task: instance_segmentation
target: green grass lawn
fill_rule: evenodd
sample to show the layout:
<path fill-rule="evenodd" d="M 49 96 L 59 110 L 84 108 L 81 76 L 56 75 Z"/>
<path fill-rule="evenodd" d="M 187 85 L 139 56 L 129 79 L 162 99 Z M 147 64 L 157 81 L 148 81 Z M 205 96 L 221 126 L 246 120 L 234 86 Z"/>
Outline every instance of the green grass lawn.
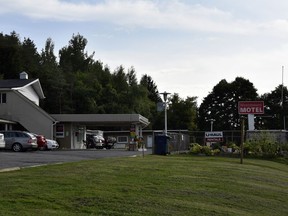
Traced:
<path fill-rule="evenodd" d="M 0 215 L 109 215 L 217 215 L 274 215 L 288 215 L 288 166 L 284 164 L 262 160 L 245 159 L 242 165 L 237 158 L 187 156 L 161 156 L 149 155 L 144 157 L 116 158 L 103 159 L 73 163 L 44 166 L 24 169 L 0 174 Z"/>

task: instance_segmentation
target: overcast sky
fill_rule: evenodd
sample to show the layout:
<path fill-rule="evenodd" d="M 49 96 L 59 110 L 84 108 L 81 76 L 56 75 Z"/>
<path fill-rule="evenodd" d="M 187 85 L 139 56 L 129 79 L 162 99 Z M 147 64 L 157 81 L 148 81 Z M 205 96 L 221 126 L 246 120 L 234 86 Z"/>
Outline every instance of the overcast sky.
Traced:
<path fill-rule="evenodd" d="M 91 55 L 95 50 L 95 60 L 101 60 L 104 65 L 108 65 L 112 72 L 121 64 L 127 69 L 133 66 L 137 72 L 138 80 L 145 74 L 150 75 L 158 87 L 159 92 L 167 91 L 171 93 L 178 93 L 180 97 L 184 99 L 189 96 L 198 96 L 198 106 L 220 80 L 225 79 L 230 82 L 239 76 L 250 80 L 258 90 L 258 94 L 271 92 L 277 86 L 282 83 L 282 66 L 284 66 L 284 86 L 288 85 L 288 0 L 282 0 L 8 0 L 0 0 L 0 24 L 2 33 L 9 34 L 14 31 L 20 35 L 21 40 L 28 37 L 33 40 L 40 52 L 44 47 L 47 38 L 51 37 L 54 42 L 57 57 L 59 49 L 67 45 L 73 34 L 78 33 L 88 39 L 87 52 Z"/>

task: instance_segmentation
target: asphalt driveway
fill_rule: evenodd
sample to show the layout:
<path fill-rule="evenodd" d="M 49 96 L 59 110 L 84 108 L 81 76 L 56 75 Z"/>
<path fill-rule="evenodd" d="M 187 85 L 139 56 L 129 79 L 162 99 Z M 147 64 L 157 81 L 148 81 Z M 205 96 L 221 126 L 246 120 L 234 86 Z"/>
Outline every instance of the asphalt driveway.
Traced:
<path fill-rule="evenodd" d="M 132 151 L 111 149 L 109 150 L 102 150 L 91 149 L 87 150 L 65 150 L 43 151 L 33 151 L 21 152 L 3 151 L 5 150 L 0 151 L 0 171 L 19 169 L 26 167 L 36 166 L 48 164 L 59 163 L 72 162 L 86 160 L 93 160 L 102 158 L 117 157 L 126 157 L 138 155 L 142 155 L 143 153 L 142 151 Z M 144 156 L 147 154 L 151 154 L 151 150 L 146 150 L 148 151 L 144 151 Z"/>

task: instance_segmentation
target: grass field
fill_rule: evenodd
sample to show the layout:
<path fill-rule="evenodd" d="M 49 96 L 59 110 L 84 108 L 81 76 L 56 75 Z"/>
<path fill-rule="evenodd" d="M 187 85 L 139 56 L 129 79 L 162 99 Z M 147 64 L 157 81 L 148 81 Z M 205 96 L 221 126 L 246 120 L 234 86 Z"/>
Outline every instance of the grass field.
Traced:
<path fill-rule="evenodd" d="M 75 163 L 61 164 L 30 168 L 12 172 L 0 173 L 0 215 L 109 215 L 216 215 L 270 215 L 288 215 L 288 165 L 262 160 L 245 159 L 244 164 L 240 164 L 239 159 L 232 158 L 187 156 L 161 156 L 149 155 L 144 157 L 116 158 L 103 159 Z"/>

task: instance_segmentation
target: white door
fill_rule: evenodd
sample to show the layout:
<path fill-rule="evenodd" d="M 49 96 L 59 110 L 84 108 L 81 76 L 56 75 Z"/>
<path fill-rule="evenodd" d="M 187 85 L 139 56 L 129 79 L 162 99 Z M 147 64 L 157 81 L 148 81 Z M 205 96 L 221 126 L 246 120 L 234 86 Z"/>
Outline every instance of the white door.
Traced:
<path fill-rule="evenodd" d="M 154 136 L 150 135 L 148 136 L 147 137 L 147 148 L 152 148 L 153 142 L 153 137 Z"/>

